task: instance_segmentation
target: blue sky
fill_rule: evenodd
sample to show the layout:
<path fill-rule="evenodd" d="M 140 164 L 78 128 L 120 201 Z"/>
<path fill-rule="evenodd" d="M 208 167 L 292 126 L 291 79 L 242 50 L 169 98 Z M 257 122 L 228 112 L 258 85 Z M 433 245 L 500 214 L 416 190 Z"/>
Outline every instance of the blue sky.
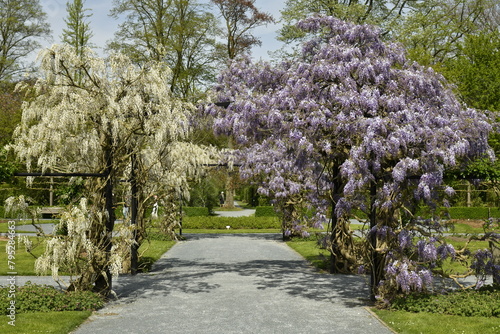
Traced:
<path fill-rule="evenodd" d="M 85 0 L 85 8 L 92 9 L 92 16 L 88 19 L 94 35 L 92 39 L 92 43 L 99 47 L 104 47 L 107 41 L 112 39 L 118 25 L 118 21 L 108 16 L 109 12 L 112 7 L 113 0 Z M 50 45 L 60 43 L 60 37 L 65 26 L 64 20 L 67 16 L 66 7 L 66 0 L 40 0 L 41 5 L 48 16 L 48 21 L 51 25 L 53 33 L 53 39 L 50 41 L 42 41 L 43 47 L 49 47 Z M 253 48 L 252 54 L 255 59 L 269 59 L 268 52 L 276 50 L 282 45 L 275 39 L 278 26 L 277 24 L 260 27 L 255 29 L 254 34 L 262 40 L 262 46 Z M 280 17 L 280 10 L 284 7 L 285 0 L 256 0 L 255 5 L 260 10 L 272 14 L 277 21 Z M 200 2 L 206 2 L 209 0 L 200 0 Z"/>

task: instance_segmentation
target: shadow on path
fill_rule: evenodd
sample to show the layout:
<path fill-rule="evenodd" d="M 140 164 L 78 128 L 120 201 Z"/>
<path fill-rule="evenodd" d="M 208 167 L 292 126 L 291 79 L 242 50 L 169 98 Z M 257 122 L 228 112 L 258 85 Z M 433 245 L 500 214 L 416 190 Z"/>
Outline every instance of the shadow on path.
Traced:
<path fill-rule="evenodd" d="M 154 264 L 152 272 L 133 276 L 121 276 L 116 279 L 114 289 L 118 298 L 96 313 L 74 333 L 80 334 L 113 333 L 228 333 L 291 334 L 314 333 L 387 334 L 392 332 L 363 308 L 368 302 L 368 291 L 365 279 L 359 276 L 331 275 L 317 272 L 299 255 L 280 240 L 280 234 L 254 234 L 250 235 L 189 235 L 187 241 L 179 242 Z"/>
<path fill-rule="evenodd" d="M 224 263 L 213 261 L 199 254 L 194 259 L 186 259 L 166 255 L 155 264 L 152 272 L 135 276 L 120 276 L 121 285 L 115 291 L 122 302 L 131 302 L 136 299 L 149 298 L 153 295 L 166 297 L 173 291 L 179 291 L 187 294 L 212 293 L 224 283 L 232 282 L 219 280 L 216 276 L 220 274 L 233 274 L 251 279 L 251 284 L 257 289 L 263 291 L 275 289 L 285 292 L 290 295 L 317 301 L 325 301 L 342 304 L 347 307 L 358 307 L 367 305 L 369 295 L 366 278 L 362 276 L 346 275 L 335 275 L 320 273 L 311 268 L 306 261 L 297 256 L 287 260 L 283 259 L 262 259 Z M 237 235 L 223 235 L 207 234 L 205 235 L 191 235 L 182 247 L 189 247 L 198 241 L 217 240 L 227 244 L 229 239 L 236 242 L 242 238 L 255 241 L 280 244 L 287 247 L 284 243 L 279 241 L 281 235 L 273 234 Z M 292 256 L 296 254 L 290 249 Z"/>

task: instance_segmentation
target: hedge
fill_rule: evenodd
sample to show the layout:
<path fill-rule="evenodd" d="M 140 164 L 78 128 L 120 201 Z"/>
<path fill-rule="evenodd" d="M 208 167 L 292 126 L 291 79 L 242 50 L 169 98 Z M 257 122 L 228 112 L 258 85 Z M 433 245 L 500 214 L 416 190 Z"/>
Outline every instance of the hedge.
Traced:
<path fill-rule="evenodd" d="M 276 217 L 277 215 L 275 211 L 273 206 L 257 206 L 256 209 L 255 213 L 255 217 Z"/>
<path fill-rule="evenodd" d="M 485 220 L 491 217 L 500 218 L 500 208 L 476 207 L 451 207 L 449 208 L 440 208 L 440 214 L 442 218 L 457 219 Z M 421 216 L 427 218 L 428 214 L 425 213 L 425 209 L 423 208 L 417 212 L 415 216 Z M 355 211 L 355 213 L 359 218 L 366 219 L 366 214 L 365 214 L 359 210 Z"/>
<path fill-rule="evenodd" d="M 450 219 L 487 219 L 491 217 L 500 218 L 500 208 L 476 207 L 452 207 L 448 209 Z"/>
<path fill-rule="evenodd" d="M 188 217 L 209 216 L 209 211 L 207 207 L 183 207 L 183 211 L 185 216 Z"/>
<path fill-rule="evenodd" d="M 254 217 L 250 216 L 240 217 L 223 217 L 215 216 L 201 217 L 185 217 L 183 220 L 183 229 L 226 229 L 227 225 L 234 229 L 280 229 L 281 227 L 279 220 L 275 217 Z"/>

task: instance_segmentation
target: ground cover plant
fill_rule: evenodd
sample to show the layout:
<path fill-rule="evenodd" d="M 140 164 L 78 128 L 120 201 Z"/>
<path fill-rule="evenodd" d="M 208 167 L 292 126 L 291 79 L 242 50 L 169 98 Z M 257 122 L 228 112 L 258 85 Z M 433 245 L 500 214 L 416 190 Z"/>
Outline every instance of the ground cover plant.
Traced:
<path fill-rule="evenodd" d="M 32 284 L 29 282 L 25 285 L 16 287 L 15 295 L 16 299 L 16 313 L 42 312 L 63 311 L 93 311 L 102 308 L 105 304 L 103 297 L 90 291 L 62 291 L 52 286 Z M 9 287 L 2 287 L 0 290 L 0 309 L 1 314 L 8 314 L 9 298 L 8 300 Z"/>

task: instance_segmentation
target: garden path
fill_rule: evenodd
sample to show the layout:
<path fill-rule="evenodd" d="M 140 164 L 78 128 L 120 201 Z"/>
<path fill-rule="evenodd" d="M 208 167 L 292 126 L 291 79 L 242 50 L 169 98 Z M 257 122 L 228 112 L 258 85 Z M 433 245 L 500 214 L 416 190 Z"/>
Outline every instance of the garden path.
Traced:
<path fill-rule="evenodd" d="M 388 334 L 392 332 L 364 307 L 368 304 L 368 291 L 366 279 L 360 276 L 319 274 L 298 254 L 281 241 L 279 234 L 203 235 L 187 235 L 187 240 L 178 243 L 157 262 L 150 273 L 117 277 L 113 287 L 119 298 L 95 313 L 74 334 L 105 333 L 318 333 L 355 333 Z"/>

